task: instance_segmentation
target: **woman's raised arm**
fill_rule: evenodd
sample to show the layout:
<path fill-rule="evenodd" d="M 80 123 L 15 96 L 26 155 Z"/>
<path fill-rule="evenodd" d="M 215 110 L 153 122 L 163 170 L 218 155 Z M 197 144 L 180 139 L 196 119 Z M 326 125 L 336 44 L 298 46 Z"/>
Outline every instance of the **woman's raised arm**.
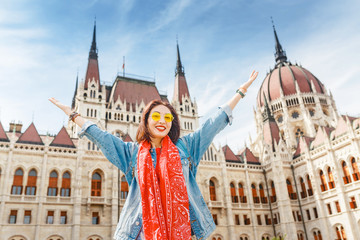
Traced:
<path fill-rule="evenodd" d="M 54 98 L 49 98 L 50 103 L 51 102 L 62 110 L 68 116 L 70 116 L 73 112 L 70 107 L 61 103 L 61 102 Z M 86 120 L 79 115 L 74 119 L 74 121 L 81 129 L 82 127 L 86 121 Z"/>

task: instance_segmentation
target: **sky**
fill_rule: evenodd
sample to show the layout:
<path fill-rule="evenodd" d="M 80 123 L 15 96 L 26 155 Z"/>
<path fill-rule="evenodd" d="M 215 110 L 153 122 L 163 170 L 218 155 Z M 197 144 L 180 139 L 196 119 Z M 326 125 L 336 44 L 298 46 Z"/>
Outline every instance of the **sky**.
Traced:
<path fill-rule="evenodd" d="M 95 17 L 97 29 L 97 42 L 101 83 L 112 84 L 123 63 L 124 55 L 127 73 L 154 78 L 158 89 L 168 94 L 168 98 L 172 100 L 176 59 L 176 42 L 178 41 L 191 98 L 196 99 L 201 123 L 219 106 L 228 101 L 242 83 L 246 81 L 253 69 L 259 71 L 259 76 L 233 112 L 234 122 L 215 138 L 215 145 L 220 146 L 227 144 L 236 152 L 249 142 L 249 135 L 255 140 L 256 134 L 253 110 L 256 106 L 257 93 L 266 75 L 275 65 L 275 44 L 271 18 L 273 19 L 280 42 L 290 62 L 300 64 L 314 74 L 333 95 L 339 113 L 360 117 L 359 101 L 360 77 L 360 2 L 355 0 L 334 1 L 286 0 L 165 0 L 160 1 L 128 0 L 50 1 L 31 0 L 2 0 L 0 11 L 0 122 L 7 131 L 11 121 L 22 121 L 24 130 L 33 122 L 40 133 L 56 134 L 67 121 L 67 117 L 46 99 L 53 96 L 66 104 L 71 104 L 77 75 L 81 81 L 85 76 Z"/>

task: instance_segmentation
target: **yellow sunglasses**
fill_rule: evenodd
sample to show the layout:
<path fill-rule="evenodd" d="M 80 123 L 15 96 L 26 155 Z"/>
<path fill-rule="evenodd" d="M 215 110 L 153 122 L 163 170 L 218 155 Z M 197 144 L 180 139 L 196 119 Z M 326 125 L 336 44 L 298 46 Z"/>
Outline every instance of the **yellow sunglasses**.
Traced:
<path fill-rule="evenodd" d="M 173 116 L 171 113 L 166 113 L 164 116 L 164 120 L 169 123 L 172 122 L 174 117 Z M 153 112 L 151 116 L 154 121 L 159 121 L 161 118 L 161 116 L 159 112 Z"/>

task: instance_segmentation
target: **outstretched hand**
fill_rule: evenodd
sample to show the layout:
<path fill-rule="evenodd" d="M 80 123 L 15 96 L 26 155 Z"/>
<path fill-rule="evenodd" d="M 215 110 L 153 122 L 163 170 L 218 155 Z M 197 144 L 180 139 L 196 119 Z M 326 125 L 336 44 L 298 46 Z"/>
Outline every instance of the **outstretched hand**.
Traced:
<path fill-rule="evenodd" d="M 246 92 L 248 88 L 254 81 L 257 77 L 258 75 L 258 71 L 257 73 L 254 69 L 250 75 L 249 80 L 242 85 L 239 89 L 245 90 L 243 91 Z"/>
<path fill-rule="evenodd" d="M 56 99 L 52 97 L 53 98 L 49 98 L 48 100 L 58 107 L 62 110 L 63 110 L 65 114 L 69 116 L 72 112 L 71 108 L 68 106 L 63 104 L 59 101 Z"/>

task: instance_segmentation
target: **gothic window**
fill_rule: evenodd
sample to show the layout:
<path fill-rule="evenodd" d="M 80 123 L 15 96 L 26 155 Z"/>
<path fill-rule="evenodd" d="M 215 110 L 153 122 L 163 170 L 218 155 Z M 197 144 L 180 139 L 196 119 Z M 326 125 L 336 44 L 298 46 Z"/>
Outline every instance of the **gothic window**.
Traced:
<path fill-rule="evenodd" d="M 133 116 L 133 122 L 136 122 L 136 118 L 137 117 Z"/>
<path fill-rule="evenodd" d="M 87 116 L 89 116 L 89 109 L 87 109 Z"/>
<path fill-rule="evenodd" d="M 330 167 L 328 167 L 328 173 L 329 185 L 329 189 L 331 189 L 335 188 L 335 184 L 333 175 Z"/>
<path fill-rule="evenodd" d="M 353 159 L 352 157 L 351 161 L 353 173 L 353 177 L 354 181 L 356 181 L 360 180 L 360 175 L 357 163 L 354 157 Z"/>
<path fill-rule="evenodd" d="M 29 172 L 27 184 L 25 192 L 26 195 L 35 195 L 36 193 L 36 188 L 37 174 L 36 170 L 33 169 Z"/>
<path fill-rule="evenodd" d="M 117 105 L 116 110 L 121 110 L 120 105 Z"/>
<path fill-rule="evenodd" d="M 69 172 L 67 171 L 63 174 L 62 179 L 62 183 L 60 195 L 65 197 L 69 197 L 71 193 L 71 177 Z"/>
<path fill-rule="evenodd" d="M 259 184 L 259 189 L 260 193 L 261 203 L 267 203 L 268 202 L 266 197 L 265 196 L 264 189 L 262 184 Z"/>
<path fill-rule="evenodd" d="M 65 211 L 61 211 L 60 216 L 60 224 L 67 224 L 67 212 Z"/>
<path fill-rule="evenodd" d="M 344 226 L 337 226 L 336 229 L 337 240 L 345 240 L 347 239 L 345 231 L 343 227 Z"/>
<path fill-rule="evenodd" d="M 343 173 L 344 175 L 343 180 L 345 184 L 351 183 L 351 181 L 350 172 L 348 167 L 345 161 L 343 161 L 342 164 Z"/>
<path fill-rule="evenodd" d="M 92 224 L 96 225 L 100 224 L 100 220 L 99 213 L 97 212 L 93 212 L 92 215 Z"/>
<path fill-rule="evenodd" d="M 277 119 L 278 123 L 282 123 L 283 121 L 283 116 L 281 114 Z"/>
<path fill-rule="evenodd" d="M 253 202 L 258 204 L 259 202 L 260 204 L 260 200 L 257 194 L 257 192 L 255 184 L 252 184 L 251 186 L 252 190 Z"/>
<path fill-rule="evenodd" d="M 10 211 L 9 220 L 9 224 L 16 224 L 17 216 L 17 210 L 12 210 Z"/>
<path fill-rule="evenodd" d="M 128 122 L 129 120 L 129 116 L 128 114 L 126 119 L 127 119 Z"/>
<path fill-rule="evenodd" d="M 298 143 L 300 137 L 304 135 L 304 133 L 302 129 L 298 127 L 296 130 L 295 135 L 295 136 Z"/>
<path fill-rule="evenodd" d="M 48 194 L 46 195 L 51 196 L 57 196 L 57 191 L 58 175 L 56 171 L 55 170 L 50 173 L 49 181 L 48 192 Z"/>
<path fill-rule="evenodd" d="M 91 186 L 91 196 L 101 196 L 101 175 L 97 172 L 96 172 L 92 175 Z"/>
<path fill-rule="evenodd" d="M 109 118 L 111 121 L 111 112 L 109 112 Z"/>
<path fill-rule="evenodd" d="M 54 222 L 54 211 L 48 211 L 47 214 L 46 223 L 49 224 L 53 224 Z"/>
<path fill-rule="evenodd" d="M 272 180 L 270 186 L 271 184 L 271 195 L 270 199 L 272 203 L 275 202 L 276 202 L 276 193 L 275 186 L 273 181 Z"/>
<path fill-rule="evenodd" d="M 306 178 L 307 179 L 308 191 L 308 195 L 311 196 L 313 195 L 313 191 L 311 182 L 310 177 L 308 174 Z"/>
<path fill-rule="evenodd" d="M 237 197 L 235 187 L 233 183 L 230 183 L 230 187 L 231 199 L 233 203 L 238 203 L 238 195 Z"/>
<path fill-rule="evenodd" d="M 22 190 L 23 186 L 22 187 L 23 181 L 23 170 L 19 168 L 15 171 L 14 180 L 13 178 L 13 183 L 11 191 L 11 194 L 17 195 L 21 195 L 22 194 Z"/>
<path fill-rule="evenodd" d="M 301 196 L 302 198 L 306 198 L 307 196 L 306 190 L 305 183 L 302 177 L 300 177 L 301 191 Z"/>
<path fill-rule="evenodd" d="M 293 190 L 292 184 L 290 180 L 288 179 L 286 180 L 288 192 L 290 199 L 295 200 L 297 199 L 297 195 L 296 194 Z"/>
<path fill-rule="evenodd" d="M 244 190 L 243 185 L 244 184 L 240 183 L 238 184 L 238 188 L 240 200 L 241 203 L 247 203 L 247 199 L 244 193 Z"/>
<path fill-rule="evenodd" d="M 357 205 L 355 197 L 350 197 L 350 203 L 349 201 L 350 205 L 351 210 L 352 209 L 356 209 L 357 207 Z"/>
<path fill-rule="evenodd" d="M 309 113 L 312 118 L 315 114 L 315 110 L 313 109 L 309 109 Z"/>
<path fill-rule="evenodd" d="M 97 110 L 95 108 L 94 112 L 94 116 L 95 118 L 97 114 Z"/>
<path fill-rule="evenodd" d="M 292 112 L 292 116 L 291 114 L 292 118 L 297 119 L 299 117 L 299 113 L 296 111 Z"/>
<path fill-rule="evenodd" d="M 24 218 L 23 223 L 26 224 L 30 224 L 31 222 L 31 210 L 25 210 L 24 213 Z"/>
<path fill-rule="evenodd" d="M 126 199 L 128 194 L 128 184 L 124 175 L 123 177 L 122 175 L 121 179 L 120 194 L 121 199 Z"/>
<path fill-rule="evenodd" d="M 320 175 L 321 185 L 320 184 L 321 190 L 322 192 L 327 191 L 327 185 L 325 176 L 322 170 L 320 170 L 319 175 Z"/>
<path fill-rule="evenodd" d="M 216 191 L 214 182 L 211 180 L 210 179 L 209 184 L 210 200 L 212 201 L 216 201 Z"/>

